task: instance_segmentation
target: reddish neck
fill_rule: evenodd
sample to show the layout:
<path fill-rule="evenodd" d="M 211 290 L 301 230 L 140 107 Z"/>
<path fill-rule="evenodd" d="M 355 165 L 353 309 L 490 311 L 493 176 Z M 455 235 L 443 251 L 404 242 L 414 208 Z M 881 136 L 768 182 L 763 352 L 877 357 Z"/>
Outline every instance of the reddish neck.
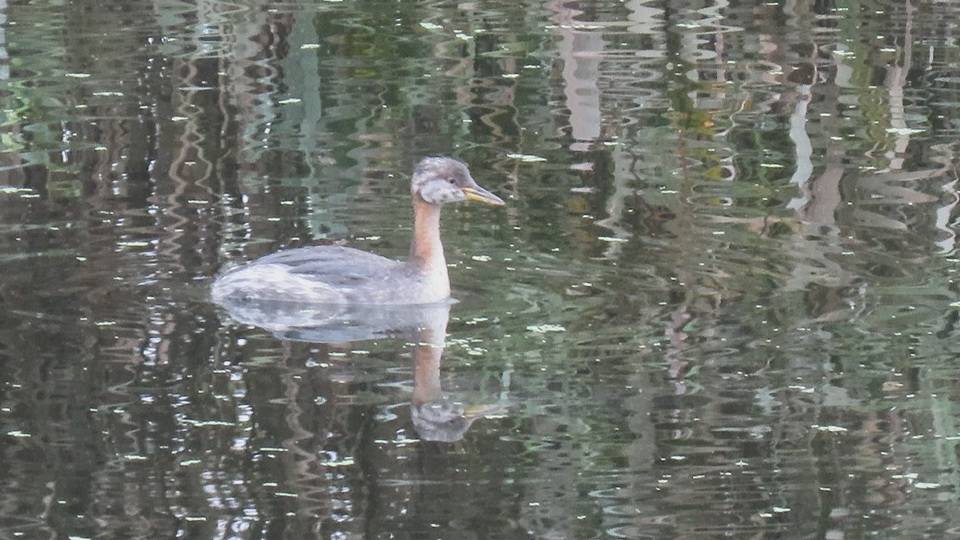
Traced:
<path fill-rule="evenodd" d="M 446 267 L 440 235 L 440 207 L 426 203 L 415 196 L 413 204 L 414 212 L 414 228 L 409 257 L 409 262 L 424 271 L 436 271 L 441 269 L 446 273 Z"/>

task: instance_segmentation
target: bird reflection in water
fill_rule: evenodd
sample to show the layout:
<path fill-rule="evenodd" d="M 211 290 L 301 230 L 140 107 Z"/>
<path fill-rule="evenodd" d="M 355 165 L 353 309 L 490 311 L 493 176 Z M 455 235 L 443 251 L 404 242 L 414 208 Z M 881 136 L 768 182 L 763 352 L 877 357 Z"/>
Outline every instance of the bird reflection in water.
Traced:
<path fill-rule="evenodd" d="M 444 395 L 441 385 L 440 367 L 446 341 L 446 330 L 452 302 L 423 305 L 393 306 L 304 304 L 234 298 L 227 298 L 218 302 L 235 321 L 269 330 L 275 337 L 283 340 L 320 343 L 341 343 L 387 338 L 401 338 L 412 342 L 414 367 L 414 385 L 410 406 L 411 416 L 415 431 L 424 441 L 458 442 L 477 419 L 504 414 L 508 406 L 502 402 L 478 405 L 465 405 Z"/>
<path fill-rule="evenodd" d="M 422 440 L 446 442 L 454 442 L 460 440 L 473 423 L 479 418 L 503 413 L 507 407 L 501 404 L 465 406 L 460 402 L 452 400 L 443 394 L 440 379 L 440 366 L 445 346 L 445 334 L 449 309 L 449 303 L 445 312 L 434 321 L 435 325 L 422 327 L 418 330 L 417 341 L 413 349 L 414 371 L 414 386 L 410 407 L 412 420 L 416 431 Z"/>

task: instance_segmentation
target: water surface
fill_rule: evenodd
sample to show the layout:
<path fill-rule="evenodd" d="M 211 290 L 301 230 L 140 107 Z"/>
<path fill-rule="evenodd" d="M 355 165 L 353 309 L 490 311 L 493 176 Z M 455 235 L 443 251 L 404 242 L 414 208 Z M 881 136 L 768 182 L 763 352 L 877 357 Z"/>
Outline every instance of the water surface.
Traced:
<path fill-rule="evenodd" d="M 355 2 L 108 0 L 93 2 L 0 1 L 0 538 L 612 538 L 925 536 L 958 534 L 960 367 L 956 186 L 960 99 L 960 2 L 823 1 Z M 220 269 L 286 247 L 338 242 L 403 258 L 410 235 L 409 172 L 418 156 L 447 153 L 468 161 L 478 181 L 509 201 L 505 210 L 461 206 L 444 210 L 444 240 L 457 303 L 447 315 L 444 348 L 425 348 L 408 335 L 330 343 L 313 333 L 289 334 L 234 319 L 207 301 L 208 284 Z"/>

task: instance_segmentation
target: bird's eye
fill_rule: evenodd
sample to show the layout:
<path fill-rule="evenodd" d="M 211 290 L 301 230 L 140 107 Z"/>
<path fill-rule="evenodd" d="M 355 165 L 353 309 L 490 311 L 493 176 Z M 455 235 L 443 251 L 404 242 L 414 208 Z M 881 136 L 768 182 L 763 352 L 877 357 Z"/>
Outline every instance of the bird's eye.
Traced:
<path fill-rule="evenodd" d="M 449 178 L 448 181 L 451 184 L 456 184 L 456 180 L 453 178 Z"/>

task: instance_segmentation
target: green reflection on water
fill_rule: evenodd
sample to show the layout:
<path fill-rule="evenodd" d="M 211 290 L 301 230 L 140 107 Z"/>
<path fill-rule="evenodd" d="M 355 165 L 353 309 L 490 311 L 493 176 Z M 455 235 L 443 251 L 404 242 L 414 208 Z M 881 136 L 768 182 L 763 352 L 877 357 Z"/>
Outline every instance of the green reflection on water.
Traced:
<path fill-rule="evenodd" d="M 5 308 L 0 343 L 1 531 L 8 536 L 475 537 L 657 537 L 715 535 L 860 536 L 890 530 L 944 536 L 956 531 L 957 451 L 955 231 L 958 64 L 954 2 L 710 3 L 592 2 L 421 4 L 366 2 L 190 4 L 161 1 L 0 4 L 0 294 Z M 464 207 L 444 213 L 444 238 L 455 294 L 443 357 L 418 372 L 417 348 L 398 338 L 332 345 L 289 340 L 233 321 L 205 301 L 209 279 L 224 266 L 288 247 L 333 240 L 403 258 L 410 235 L 407 182 L 414 159 L 429 153 L 455 154 L 470 163 L 478 181 L 510 200 L 504 213 Z M 420 437 L 410 408 L 441 395 L 444 409 L 471 418 L 452 443 Z"/>

